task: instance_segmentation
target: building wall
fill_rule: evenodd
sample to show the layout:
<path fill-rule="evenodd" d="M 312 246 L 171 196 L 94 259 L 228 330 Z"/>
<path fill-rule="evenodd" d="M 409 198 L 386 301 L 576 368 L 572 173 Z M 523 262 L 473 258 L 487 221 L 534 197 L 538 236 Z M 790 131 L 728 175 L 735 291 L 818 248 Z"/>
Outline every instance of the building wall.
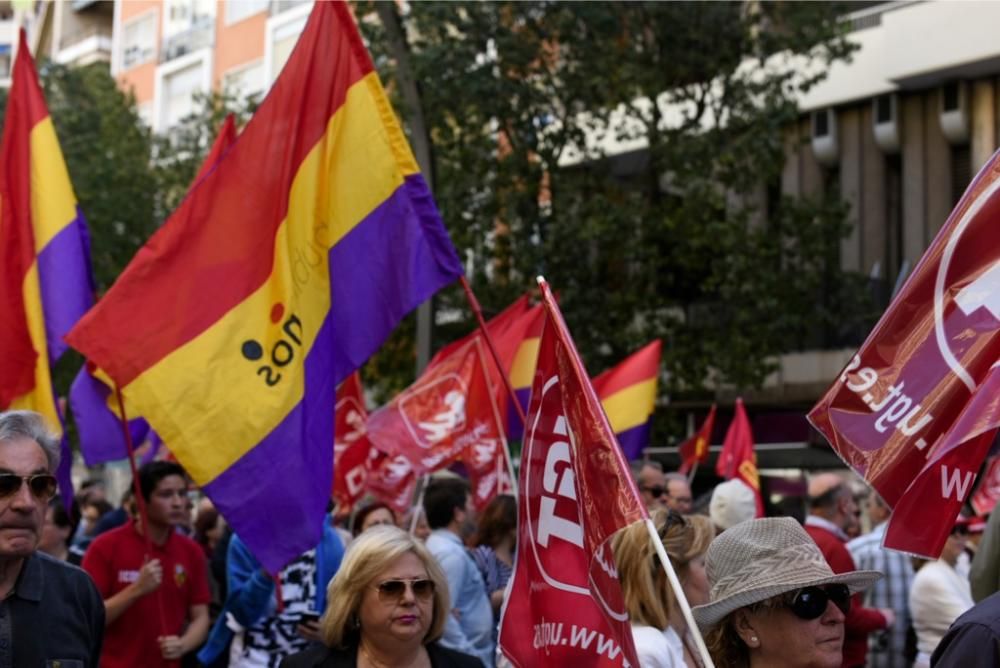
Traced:
<path fill-rule="evenodd" d="M 265 31 L 268 15 L 268 11 L 260 12 L 231 25 L 226 25 L 224 8 L 220 6 L 217 15 L 214 69 L 212 81 L 215 87 L 221 87 L 224 75 L 228 72 L 264 58 Z"/>

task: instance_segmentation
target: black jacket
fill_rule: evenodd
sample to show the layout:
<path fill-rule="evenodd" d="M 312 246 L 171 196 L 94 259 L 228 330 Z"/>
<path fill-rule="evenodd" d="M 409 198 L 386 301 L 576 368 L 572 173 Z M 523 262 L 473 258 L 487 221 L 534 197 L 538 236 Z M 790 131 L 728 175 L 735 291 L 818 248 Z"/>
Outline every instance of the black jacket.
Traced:
<path fill-rule="evenodd" d="M 358 645 L 354 645 L 346 649 L 328 648 L 324 646 L 319 646 L 291 655 L 282 661 L 279 668 L 355 668 L 357 664 Z M 482 662 L 478 658 L 453 650 L 443 647 L 436 643 L 429 643 L 426 648 L 433 668 L 483 668 Z"/>

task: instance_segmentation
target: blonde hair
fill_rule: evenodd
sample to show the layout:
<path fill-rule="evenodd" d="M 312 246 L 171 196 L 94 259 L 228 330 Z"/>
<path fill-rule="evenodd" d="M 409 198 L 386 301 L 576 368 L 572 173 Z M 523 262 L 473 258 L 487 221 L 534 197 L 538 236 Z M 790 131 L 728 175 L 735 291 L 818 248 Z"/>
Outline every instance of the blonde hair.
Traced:
<path fill-rule="evenodd" d="M 619 575 L 625 605 L 632 622 L 662 629 L 667 627 L 676 602 L 676 596 L 669 584 L 644 523 L 638 522 L 616 533 L 612 541 L 612 549 Z M 704 554 L 714 536 L 714 528 L 708 518 L 703 516 L 684 517 L 673 511 L 657 509 L 650 516 L 680 580 L 684 578 L 690 561 Z"/>
<path fill-rule="evenodd" d="M 411 553 L 418 557 L 435 587 L 431 623 L 422 642 L 428 643 L 438 639 L 442 635 L 450 606 L 449 592 L 446 578 L 440 567 L 423 544 L 408 533 L 396 527 L 382 525 L 370 528 L 352 541 L 336 574 L 329 584 L 327 592 L 327 607 L 320 621 L 320 634 L 326 646 L 343 648 L 358 641 L 361 631 L 358 624 L 358 616 L 365 590 L 373 585 L 376 578 L 404 554 Z"/>

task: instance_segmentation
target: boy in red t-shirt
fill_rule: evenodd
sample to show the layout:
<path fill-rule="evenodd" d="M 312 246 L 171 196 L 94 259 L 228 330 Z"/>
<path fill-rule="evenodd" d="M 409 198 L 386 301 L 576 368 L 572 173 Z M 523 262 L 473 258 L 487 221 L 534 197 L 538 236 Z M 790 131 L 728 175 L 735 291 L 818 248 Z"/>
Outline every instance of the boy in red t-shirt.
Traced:
<path fill-rule="evenodd" d="M 208 604 L 210 597 L 205 556 L 197 542 L 175 532 L 175 527 L 184 521 L 187 510 L 187 485 L 183 469 L 176 463 L 157 461 L 141 467 L 138 473 L 141 493 L 146 504 L 153 554 L 148 554 L 140 522 L 135 520 L 99 536 L 90 546 L 84 556 L 82 566 L 91 575 L 104 601 L 106 612 L 106 626 L 101 661 L 102 668 L 164 667 L 177 668 L 183 655 L 197 648 L 205 639 L 209 626 Z"/>

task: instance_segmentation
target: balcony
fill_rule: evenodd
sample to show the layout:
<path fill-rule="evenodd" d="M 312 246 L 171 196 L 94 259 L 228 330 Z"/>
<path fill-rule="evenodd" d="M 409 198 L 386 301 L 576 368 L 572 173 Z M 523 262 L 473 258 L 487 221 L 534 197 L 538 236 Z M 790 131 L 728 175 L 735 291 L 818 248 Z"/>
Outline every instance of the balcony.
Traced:
<path fill-rule="evenodd" d="M 161 49 L 159 63 L 165 63 L 196 51 L 213 46 L 215 29 L 215 16 L 201 16 L 194 20 L 191 27 L 183 31 L 164 38 Z"/>
<path fill-rule="evenodd" d="M 91 26 L 84 29 L 65 35 L 62 39 L 55 57 L 56 62 L 61 64 L 84 65 L 96 62 L 110 62 L 112 47 L 112 32 L 110 26 Z"/>

